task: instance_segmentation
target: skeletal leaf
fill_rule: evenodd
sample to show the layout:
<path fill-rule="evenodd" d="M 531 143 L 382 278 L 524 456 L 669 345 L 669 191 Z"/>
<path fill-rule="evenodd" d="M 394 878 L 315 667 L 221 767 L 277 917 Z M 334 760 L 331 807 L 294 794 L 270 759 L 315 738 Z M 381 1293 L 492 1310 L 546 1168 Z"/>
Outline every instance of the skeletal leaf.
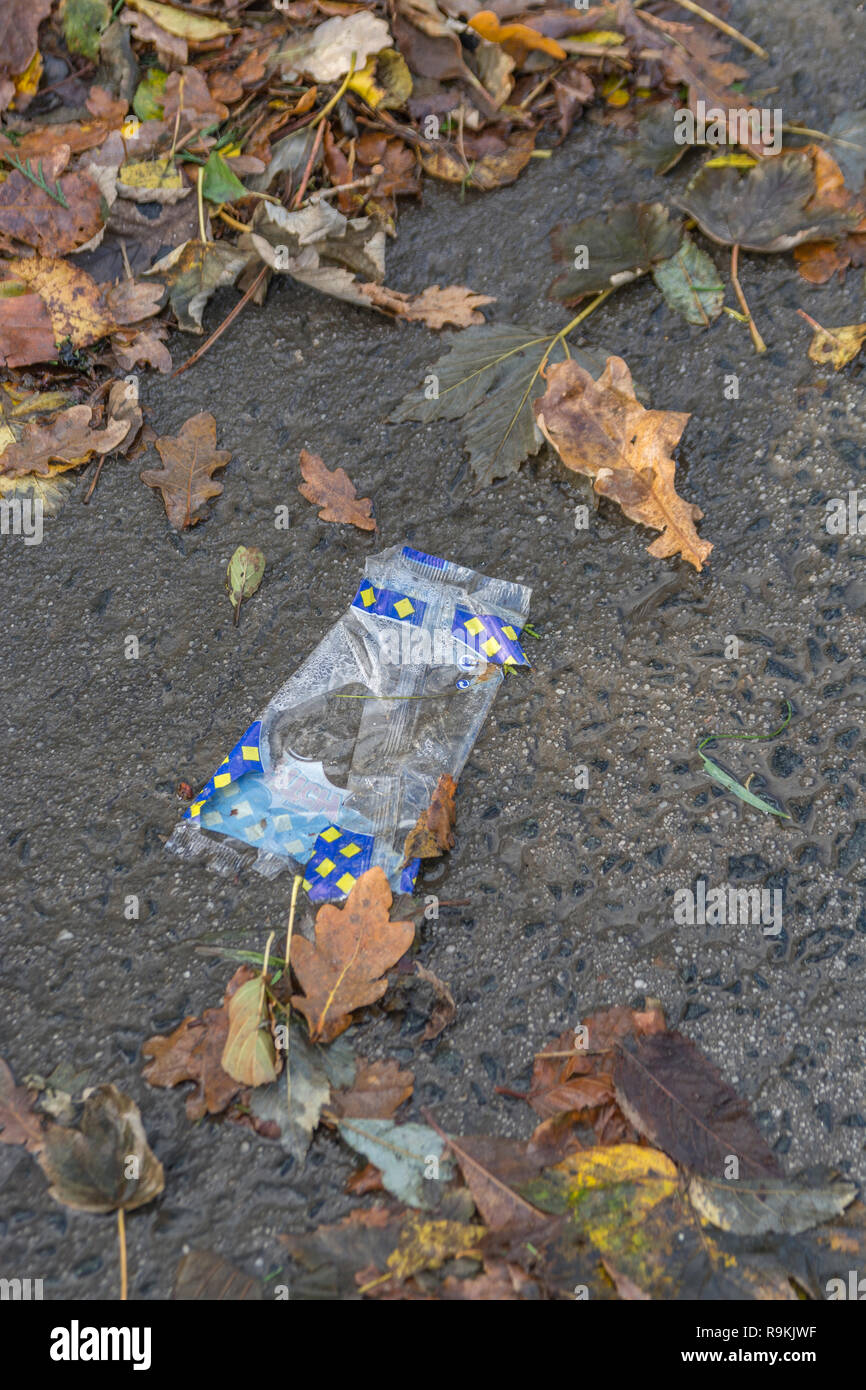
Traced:
<path fill-rule="evenodd" d="M 212 478 L 214 470 L 224 468 L 231 458 L 231 451 L 216 449 L 216 422 L 209 412 L 202 412 L 186 420 L 177 436 L 163 436 L 155 441 L 162 460 L 163 468 L 144 470 L 140 475 L 143 482 L 161 492 L 169 522 L 178 530 L 194 525 L 204 519 L 204 503 L 222 493 L 224 487 Z"/>
<path fill-rule="evenodd" d="M 668 209 L 661 203 L 627 203 L 614 208 L 607 214 L 595 214 L 575 223 L 556 226 L 551 235 L 554 260 L 568 265 L 568 269 L 552 282 L 549 293 L 557 299 L 570 303 L 584 295 L 627 284 L 675 255 L 683 237 L 682 222 L 672 221 Z"/>
<path fill-rule="evenodd" d="M 237 622 L 242 601 L 255 593 L 263 578 L 266 562 L 264 554 L 258 549 L 254 547 L 239 546 L 232 556 L 227 567 L 226 585 Z"/>
<path fill-rule="evenodd" d="M 150 1202 L 164 1190 L 163 1166 L 149 1148 L 138 1108 L 132 1100 L 112 1085 L 102 1085 L 86 1098 L 79 1130 L 55 1124 L 48 1125 L 39 1162 L 51 1184 L 50 1194 L 56 1201 L 79 1210 L 102 1213 L 123 1209 L 131 1210 Z"/>
<path fill-rule="evenodd" d="M 662 533 L 647 549 L 650 554 L 659 558 L 680 554 L 700 571 L 713 546 L 698 536 L 693 523 L 703 515 L 699 507 L 681 500 L 674 487 L 675 464 L 672 454 L 689 417 L 683 413 L 647 410 L 636 400 L 630 372 L 622 358 L 609 357 L 604 373 L 597 381 L 574 360 L 551 367 L 547 373 L 547 394 L 533 405 L 538 425 L 566 466 L 593 479 L 595 492 L 616 502 L 627 516 Z"/>
<path fill-rule="evenodd" d="M 552 334 L 521 325 L 500 324 L 469 328 L 445 339 L 449 350 L 436 362 L 424 382 L 406 396 L 389 418 L 396 422 L 413 420 L 427 422 L 443 419 L 461 419 L 463 436 L 473 472 L 481 485 L 516 472 L 523 460 L 537 453 L 543 442 L 535 423 L 532 403 L 546 388 L 539 371 L 546 354 L 549 364 L 565 359 L 565 350 Z M 570 346 L 571 357 L 596 375 L 603 370 L 603 358 Z"/>
<path fill-rule="evenodd" d="M 354 486 L 343 468 L 329 470 L 319 456 L 302 449 L 300 456 L 300 467 L 304 481 L 298 489 L 306 499 L 321 508 L 319 518 L 325 521 L 351 524 L 362 530 L 371 531 L 376 529 L 376 522 L 372 515 L 372 501 L 368 498 L 358 498 Z"/>
<path fill-rule="evenodd" d="M 653 271 L 653 278 L 669 306 L 684 317 L 688 323 L 706 327 L 721 314 L 725 291 L 712 259 L 686 235 L 678 251 L 671 258 L 656 265 Z"/>

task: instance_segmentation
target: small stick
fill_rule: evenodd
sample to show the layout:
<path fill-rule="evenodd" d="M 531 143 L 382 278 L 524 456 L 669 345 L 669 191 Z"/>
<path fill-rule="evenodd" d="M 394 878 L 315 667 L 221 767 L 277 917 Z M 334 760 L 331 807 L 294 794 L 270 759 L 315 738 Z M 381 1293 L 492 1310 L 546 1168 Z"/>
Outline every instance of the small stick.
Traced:
<path fill-rule="evenodd" d="M 323 139 L 324 129 L 324 124 L 320 124 L 316 132 L 299 187 L 292 203 L 292 210 L 298 210 L 311 175 L 316 156 Z"/>
<path fill-rule="evenodd" d="M 125 1215 L 123 1206 L 117 1208 L 117 1217 L 120 1265 L 120 1278 L 121 1282 L 120 1301 L 127 1301 L 128 1289 L 127 1258 L 127 1253 L 125 1229 Z"/>
<path fill-rule="evenodd" d="M 102 454 L 95 470 L 94 475 L 83 501 L 84 506 L 88 504 L 94 491 L 100 476 L 105 460 L 105 454 Z"/>
<path fill-rule="evenodd" d="M 290 972 L 291 968 L 290 959 L 293 928 L 298 892 L 303 880 L 303 875 L 296 875 L 294 879 L 287 932 L 285 956 L 285 969 L 289 990 L 291 986 Z M 286 1056 L 287 1112 L 289 1124 L 291 1126 L 291 1083 L 290 1060 L 290 1033 L 289 1029 L 291 1006 L 289 1001 L 286 1006 Z"/>
<path fill-rule="evenodd" d="M 375 184 L 382 176 L 385 168 L 381 165 L 376 165 L 369 175 L 345 184 L 338 184 L 315 192 L 299 206 L 302 207 L 313 206 L 330 197 L 361 188 L 369 187 Z"/>
<path fill-rule="evenodd" d="M 197 198 L 200 239 L 203 244 L 207 242 L 207 238 L 205 234 L 203 192 L 203 184 L 204 166 L 199 166 L 198 170 L 197 187 Z"/>
<path fill-rule="evenodd" d="M 179 367 L 172 374 L 173 378 L 180 375 L 197 362 L 228 327 L 256 291 L 266 275 L 268 268 L 266 263 L 238 302 L 218 327 L 194 353 Z"/>
<path fill-rule="evenodd" d="M 823 333 L 837 343 L 841 342 L 837 335 L 819 323 L 802 309 L 798 309 L 797 313 L 816 330 Z"/>
<path fill-rule="evenodd" d="M 693 0 L 674 0 L 680 6 L 741 44 L 759 57 L 765 60 L 769 60 L 769 54 L 766 50 L 735 28 L 704 8 Z"/>
<path fill-rule="evenodd" d="M 736 296 L 743 312 L 746 316 L 753 343 L 757 352 L 762 353 L 767 350 L 766 345 L 754 321 L 738 278 L 738 268 L 739 244 L 735 244 L 732 248 L 731 267 L 731 277 Z"/>

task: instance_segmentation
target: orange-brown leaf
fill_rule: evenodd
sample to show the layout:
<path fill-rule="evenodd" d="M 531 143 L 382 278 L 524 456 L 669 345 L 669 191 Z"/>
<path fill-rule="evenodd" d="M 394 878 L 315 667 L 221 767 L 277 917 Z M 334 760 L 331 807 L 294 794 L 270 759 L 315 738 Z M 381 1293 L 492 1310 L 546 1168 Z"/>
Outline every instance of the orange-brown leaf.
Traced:
<path fill-rule="evenodd" d="M 194 1081 L 196 1086 L 186 1099 L 186 1111 L 190 1120 L 199 1120 L 207 1114 L 221 1114 L 242 1087 L 222 1069 L 221 1060 L 229 1027 L 228 1002 L 239 987 L 254 976 L 254 971 L 244 964 L 235 973 L 227 987 L 223 1003 L 219 1008 L 205 1010 L 201 1018 L 187 1017 L 170 1035 L 156 1035 L 146 1040 L 142 1047 L 143 1056 L 152 1058 L 143 1069 L 143 1076 L 151 1086 L 172 1087 L 184 1081 Z"/>
<path fill-rule="evenodd" d="M 657 559 L 680 554 L 700 572 L 713 547 L 696 533 L 694 522 L 704 515 L 698 507 L 679 498 L 674 486 L 675 462 L 671 455 L 688 421 L 689 414 L 645 409 L 636 399 L 630 371 L 622 358 L 608 357 L 604 373 L 597 381 L 572 359 L 548 368 L 546 394 L 534 402 L 535 420 L 566 466 L 593 479 L 594 491 L 618 504 L 627 517 L 662 533 L 647 549 Z"/>
<path fill-rule="evenodd" d="M 206 501 L 221 494 L 224 487 L 213 480 L 212 474 L 216 469 L 225 467 L 231 458 L 231 451 L 216 449 L 216 422 L 210 413 L 202 412 L 186 420 L 177 437 L 165 436 L 156 439 L 156 447 L 162 459 L 163 468 L 146 470 L 140 474 L 142 481 L 161 492 L 169 522 L 178 530 L 195 525 L 204 518 L 203 506 Z"/>
<path fill-rule="evenodd" d="M 376 530 L 376 523 L 372 516 L 372 501 L 368 498 L 358 498 L 354 487 L 344 469 L 328 470 L 321 457 L 302 448 L 300 456 L 300 468 L 305 481 L 299 487 L 299 491 L 307 500 L 320 507 L 319 518 L 325 521 L 353 524 L 360 529 L 369 531 Z"/>
<path fill-rule="evenodd" d="M 443 774 L 439 779 L 428 808 L 421 813 L 416 824 L 407 836 L 404 845 L 404 862 L 417 858 L 433 858 L 452 848 L 454 844 L 453 826 L 456 818 L 455 802 L 456 784 L 451 775 Z"/>
<path fill-rule="evenodd" d="M 292 943 L 292 968 L 304 994 L 292 996 L 292 1005 L 306 1016 L 312 1041 L 330 1042 L 350 1025 L 352 1012 L 381 998 L 388 984 L 382 977 L 400 958 L 415 939 L 413 921 L 392 922 L 388 919 L 393 897 L 383 870 L 376 866 L 359 877 L 342 908 L 329 903 L 318 911 L 315 927 L 315 944 L 298 935 Z"/>

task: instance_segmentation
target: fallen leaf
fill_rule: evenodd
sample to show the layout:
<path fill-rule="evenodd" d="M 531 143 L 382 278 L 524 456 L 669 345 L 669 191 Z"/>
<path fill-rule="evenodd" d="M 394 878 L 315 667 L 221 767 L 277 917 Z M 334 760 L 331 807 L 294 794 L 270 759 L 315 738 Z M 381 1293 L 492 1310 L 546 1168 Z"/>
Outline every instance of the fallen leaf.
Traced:
<path fill-rule="evenodd" d="M 181 1258 L 176 1272 L 172 1300 L 179 1301 L 204 1300 L 210 1301 L 262 1301 L 264 1297 L 264 1288 L 260 1280 L 247 1275 L 216 1252 L 191 1250 Z"/>
<path fill-rule="evenodd" d="M 486 1233 L 484 1227 L 448 1220 L 431 1220 L 418 1213 L 412 1213 L 403 1224 L 398 1244 L 388 1257 L 384 1272 L 402 1282 L 423 1270 L 439 1268 L 448 1261 L 458 1257 L 471 1255 L 480 1256 L 480 1245 Z"/>
<path fill-rule="evenodd" d="M 116 185 L 118 194 L 135 202 L 149 203 L 172 204 L 190 195 L 192 190 L 178 169 L 165 158 L 124 163 L 119 169 Z"/>
<path fill-rule="evenodd" d="M 320 456 L 303 449 L 300 455 L 300 468 L 305 481 L 299 486 L 299 490 L 306 499 L 320 508 L 319 519 L 331 522 L 351 524 L 362 530 L 371 531 L 376 529 L 376 523 L 372 515 L 372 501 L 368 498 L 358 498 L 354 487 L 344 469 L 328 470 Z"/>
<path fill-rule="evenodd" d="M 487 1136 L 474 1140 L 458 1140 L 450 1137 L 447 1145 L 455 1157 L 480 1215 L 488 1228 L 494 1231 L 505 1229 L 529 1232 L 547 1223 L 547 1217 L 512 1188 L 497 1169 L 497 1142 Z M 493 1151 L 492 1164 L 488 1156 Z"/>
<path fill-rule="evenodd" d="M 678 251 L 669 259 L 658 263 L 653 269 L 653 279 L 671 308 L 682 315 L 688 323 L 706 327 L 722 313 L 725 290 L 712 259 L 686 235 Z"/>
<path fill-rule="evenodd" d="M 454 1162 L 446 1155 L 443 1141 L 433 1128 L 413 1123 L 395 1124 L 389 1119 L 372 1118 L 346 1119 L 339 1120 L 338 1127 L 341 1136 L 352 1148 L 361 1153 L 381 1171 L 383 1183 L 387 1190 L 412 1207 L 428 1209 L 437 1205 L 440 1183 L 449 1181 L 455 1174 Z"/>
<path fill-rule="evenodd" d="M 551 283 L 549 294 L 569 305 L 584 295 L 627 284 L 676 255 L 683 237 L 682 223 L 671 221 L 669 210 L 661 203 L 628 203 L 617 206 L 607 213 L 592 215 L 578 222 L 555 227 L 551 234 L 554 261 L 567 264 L 568 269 Z"/>
<path fill-rule="evenodd" d="M 89 460 L 94 454 L 109 454 L 115 451 L 131 430 L 128 418 L 109 420 L 101 432 L 92 428 L 93 409 L 85 405 L 77 405 L 60 412 L 45 425 L 36 420 L 27 423 L 18 442 L 8 445 L 0 456 L 0 474 L 19 475 L 28 474 L 49 475 L 55 462 L 69 469 Z"/>
<path fill-rule="evenodd" d="M 140 280 L 126 279 L 102 292 L 108 313 L 115 325 L 135 325 L 159 312 L 164 294 L 163 286 L 156 284 L 149 284 Z"/>
<path fill-rule="evenodd" d="M 216 290 L 232 284 L 248 262 L 248 254 L 237 250 L 227 242 L 203 242 L 198 239 L 190 239 L 144 271 L 147 276 L 157 276 L 167 287 L 171 306 L 181 328 L 189 332 L 203 334 L 202 316 L 205 306 Z"/>
<path fill-rule="evenodd" d="M 852 1182 L 828 1181 L 820 1185 L 784 1178 L 764 1178 L 745 1181 L 692 1177 L 687 1191 L 692 1204 L 703 1218 L 723 1230 L 750 1237 L 776 1233 L 798 1234 L 841 1214 L 857 1197 L 857 1188 Z"/>
<path fill-rule="evenodd" d="M 566 50 L 554 40 L 546 37 L 525 23 L 501 23 L 494 10 L 483 9 L 476 12 L 468 21 L 469 27 L 490 42 L 502 45 L 521 67 L 529 51 L 540 51 L 562 61 L 568 57 Z"/>
<path fill-rule="evenodd" d="M 64 0 L 62 8 L 63 29 L 67 47 L 70 52 L 80 54 L 95 64 L 98 60 L 101 33 L 111 21 L 111 6 L 108 0 Z"/>
<path fill-rule="evenodd" d="M 162 94 L 162 117 L 168 123 L 177 124 L 179 134 L 186 135 L 212 125 L 223 123 L 229 116 L 228 106 L 212 97 L 204 76 L 197 68 L 189 66 L 179 71 L 174 71 L 167 77 Z"/>
<path fill-rule="evenodd" d="M 162 468 L 145 470 L 140 475 L 143 483 L 161 492 L 169 522 L 177 531 L 192 526 L 204 519 L 204 503 L 224 492 L 222 484 L 215 482 L 212 476 L 215 470 L 225 467 L 231 458 L 231 451 L 216 449 L 216 422 L 209 412 L 201 412 L 184 422 L 177 436 L 162 436 L 155 441 L 162 460 Z"/>
<path fill-rule="evenodd" d="M 718 243 L 760 252 L 782 252 L 810 240 L 824 240 L 843 233 L 857 223 L 857 214 L 832 206 L 815 205 L 816 181 L 813 160 L 806 151 L 791 150 L 761 160 L 746 172 L 730 166 L 702 168 L 688 186 L 679 205 L 696 220 L 704 233 Z"/>
<path fill-rule="evenodd" d="M 431 985 L 434 992 L 435 1000 L 433 1010 L 421 1038 L 422 1042 L 431 1041 L 440 1035 L 456 1016 L 457 1010 L 453 995 L 449 986 L 417 961 L 413 964 L 416 977 Z"/>
<path fill-rule="evenodd" d="M 253 977 L 251 967 L 242 965 L 235 973 L 227 986 L 223 1003 L 219 1008 L 205 1010 L 201 1018 L 187 1017 L 170 1035 L 153 1035 L 142 1044 L 142 1056 L 151 1059 L 142 1070 L 143 1077 L 151 1086 L 172 1087 L 187 1080 L 197 1083 L 185 1100 L 188 1119 L 195 1121 L 207 1115 L 222 1113 L 240 1090 L 240 1084 L 223 1070 L 221 1060 L 229 1027 L 228 1002 L 238 988 Z"/>
<path fill-rule="evenodd" d="M 695 532 L 694 522 L 703 515 L 699 507 L 681 500 L 674 488 L 675 463 L 671 455 L 689 418 L 687 414 L 645 409 L 635 398 L 630 370 L 621 358 L 609 357 L 603 374 L 597 381 L 574 360 L 552 366 L 547 371 L 547 394 L 533 405 L 537 423 L 566 466 L 592 478 L 595 492 L 616 502 L 628 517 L 662 533 L 647 549 L 656 559 L 681 554 L 700 572 L 713 547 Z"/>
<path fill-rule="evenodd" d="M 27 292 L 22 284 L 6 281 L 0 284 L 0 365 L 7 367 L 18 367 L 51 360 L 56 356 L 54 329 L 45 303 L 38 294 Z"/>
<path fill-rule="evenodd" d="M 258 1087 L 246 1094 L 245 1115 L 237 1118 L 249 1118 L 257 1132 L 279 1139 L 283 1149 L 299 1162 L 303 1162 L 324 1107 L 328 1105 L 334 1086 L 352 1086 L 356 1073 L 356 1062 L 349 1040 L 343 1035 L 325 1048 L 310 1042 L 300 1021 L 290 1020 L 290 1039 L 287 1065 L 275 1083 Z M 287 1070 L 291 1076 L 291 1115 L 287 1088 Z"/>
<path fill-rule="evenodd" d="M 271 1029 L 266 977 L 262 975 L 243 983 L 232 996 L 228 1004 L 228 1031 L 221 1060 L 222 1069 L 243 1085 L 255 1087 L 274 1082 L 279 1070 L 273 1033 Z"/>
<path fill-rule="evenodd" d="M 38 1161 L 51 1184 L 50 1195 L 57 1201 L 78 1210 L 107 1214 L 118 1209 L 133 1210 L 154 1200 L 164 1189 L 163 1167 L 149 1147 L 138 1108 L 132 1100 L 112 1085 L 103 1085 L 94 1089 L 85 1100 L 80 1130 L 51 1124 L 46 1128 L 43 1150 Z"/>
<path fill-rule="evenodd" d="M 866 108 L 842 113 L 835 117 L 829 128 L 828 134 L 832 137 L 832 145 L 833 157 L 842 171 L 846 183 L 851 191 L 856 194 L 862 191 L 866 177 Z"/>
<path fill-rule="evenodd" d="M 549 363 L 565 357 L 564 347 L 553 334 L 521 325 L 499 324 L 471 328 L 445 338 L 449 349 L 432 367 L 423 384 L 407 395 L 390 416 L 392 422 L 460 419 L 471 468 L 480 486 L 514 473 L 525 459 L 537 453 L 543 442 L 536 428 L 532 404 L 546 389 L 539 370 L 546 356 Z M 571 356 L 597 375 L 603 368 L 603 358 L 570 346 Z"/>
<path fill-rule="evenodd" d="M 494 297 L 475 293 L 463 286 L 453 285 L 441 288 L 436 284 L 413 296 L 371 283 L 359 286 L 362 292 L 376 308 L 409 321 L 424 322 L 430 329 L 440 329 L 449 324 L 460 328 L 484 322 L 484 316 L 479 310 L 481 305 L 494 302 Z"/>
<path fill-rule="evenodd" d="M 406 837 L 403 850 L 404 864 L 415 858 L 434 858 L 451 849 L 454 844 L 453 828 L 456 817 L 455 799 L 457 784 L 449 774 L 443 774 L 439 779 L 433 792 L 429 806 L 422 812 L 413 828 Z"/>
<path fill-rule="evenodd" d="M 211 202 L 219 204 L 230 203 L 247 195 L 246 189 L 227 162 L 217 150 L 212 150 L 205 165 L 202 181 L 202 193 L 204 198 Z"/>
<path fill-rule="evenodd" d="M 52 0 L 4 0 L 0 13 L 0 71 L 17 75 L 26 69 L 37 49 L 38 27 L 51 11 Z"/>
<path fill-rule="evenodd" d="M 825 328 L 811 320 L 814 327 L 814 335 L 808 350 L 808 356 L 814 362 L 820 365 L 832 364 L 834 370 L 838 371 L 854 359 L 859 353 L 866 338 L 866 323 L 855 324 L 833 328 Z"/>
<path fill-rule="evenodd" d="M 145 14 L 123 10 L 119 18 L 122 24 L 131 26 L 134 37 L 144 43 L 153 43 L 156 48 L 158 62 L 168 67 L 174 66 L 185 67 L 188 62 L 188 46 L 186 38 L 173 34 Z"/>
<path fill-rule="evenodd" d="M 432 176 L 445 181 L 486 190 L 505 186 L 514 182 L 532 157 L 535 141 L 535 130 L 517 130 L 506 139 L 492 132 L 486 132 L 479 138 L 464 136 L 465 159 L 457 148 L 441 140 L 434 142 L 430 149 L 421 149 L 420 157 L 423 168 Z"/>
<path fill-rule="evenodd" d="M 237 622 L 242 601 L 255 593 L 260 585 L 263 577 L 266 563 L 264 554 L 255 547 L 238 546 L 227 565 L 226 585 Z"/>
<path fill-rule="evenodd" d="M 40 1152 L 44 1139 L 42 1119 L 33 1107 L 37 1092 L 23 1087 L 16 1086 L 13 1074 L 4 1059 L 0 1058 L 0 1143 L 25 1145 L 28 1151 L 34 1154 Z"/>
<path fill-rule="evenodd" d="M 163 374 L 172 372 L 172 359 L 157 330 L 153 329 L 141 332 L 131 331 L 115 333 L 112 337 L 112 348 L 119 367 L 124 372 L 132 372 L 140 364 L 150 365 Z"/>
<path fill-rule="evenodd" d="M 133 9 L 147 16 L 168 33 L 198 43 L 229 35 L 231 31 L 230 26 L 224 22 L 205 15 L 193 14 L 153 0 L 126 0 L 127 4 Z"/>
<path fill-rule="evenodd" d="M 391 1060 L 371 1061 L 359 1059 L 353 1084 L 351 1089 L 338 1091 L 331 1097 L 330 1109 L 338 1118 L 371 1118 L 390 1119 L 401 1104 L 411 1096 L 414 1084 L 413 1073 L 400 1068 L 399 1064 Z"/>
<path fill-rule="evenodd" d="M 30 258 L 20 258 L 9 262 L 9 270 L 16 278 L 25 282 L 40 296 L 48 310 L 57 347 L 68 341 L 76 349 L 90 345 L 111 332 L 116 325 L 106 307 L 99 287 L 85 271 L 65 260 L 47 256 L 35 256 Z"/>
<path fill-rule="evenodd" d="M 381 18 L 362 10 L 352 14 L 336 16 L 319 25 L 310 33 L 303 35 L 283 47 L 276 56 L 284 78 L 305 73 L 317 82 L 336 82 L 349 71 L 353 58 L 356 71 L 364 67 L 369 57 L 393 46 L 387 23 Z"/>
<path fill-rule="evenodd" d="M 619 1105 L 634 1126 L 656 1146 L 672 1156 L 685 1170 L 712 1178 L 724 1176 L 727 1158 L 737 1156 L 743 1175 L 779 1176 L 779 1163 L 751 1118 L 747 1105 L 722 1078 L 717 1069 L 690 1040 L 674 1030 L 642 1038 L 632 1048 L 621 1048 L 613 1071 Z"/>
<path fill-rule="evenodd" d="M 78 171 L 58 176 L 58 171 L 69 159 L 69 146 L 61 146 L 53 153 L 29 166 L 37 176 L 41 173 L 51 189 L 58 188 L 62 203 L 14 167 L 0 186 L 0 233 L 31 246 L 49 256 L 63 255 L 83 247 L 102 229 L 108 210 L 99 186 L 88 174 Z"/>
<path fill-rule="evenodd" d="M 383 870 L 379 867 L 368 870 L 356 880 L 342 908 L 327 903 L 316 916 L 315 944 L 297 935 L 292 944 L 292 968 L 304 994 L 291 997 L 292 1006 L 306 1016 L 312 1041 L 332 1041 L 350 1025 L 352 1012 L 383 997 L 388 983 L 382 976 L 410 947 L 415 933 L 413 921 L 393 922 L 388 919 L 393 897 Z"/>

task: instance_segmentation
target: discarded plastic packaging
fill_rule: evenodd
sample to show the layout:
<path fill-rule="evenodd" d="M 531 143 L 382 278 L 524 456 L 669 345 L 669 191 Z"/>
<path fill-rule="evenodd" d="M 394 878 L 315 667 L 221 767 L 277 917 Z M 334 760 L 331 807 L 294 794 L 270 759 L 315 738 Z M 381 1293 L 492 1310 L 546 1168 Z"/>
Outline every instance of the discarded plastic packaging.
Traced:
<path fill-rule="evenodd" d="M 532 591 L 526 586 L 490 578 L 463 566 L 405 547 L 393 547 L 367 559 L 364 577 L 348 609 L 245 733 L 187 810 L 167 844 L 185 857 L 207 850 L 215 868 L 234 873 L 244 859 L 215 836 L 228 837 L 258 851 L 254 867 L 270 878 L 288 864 L 304 865 L 304 887 L 315 902 L 342 900 L 365 869 L 382 866 L 394 891 L 413 891 L 420 860 L 403 861 L 404 840 L 428 805 L 442 774 L 458 779 L 503 678 L 504 667 L 529 664 L 520 644 Z"/>

